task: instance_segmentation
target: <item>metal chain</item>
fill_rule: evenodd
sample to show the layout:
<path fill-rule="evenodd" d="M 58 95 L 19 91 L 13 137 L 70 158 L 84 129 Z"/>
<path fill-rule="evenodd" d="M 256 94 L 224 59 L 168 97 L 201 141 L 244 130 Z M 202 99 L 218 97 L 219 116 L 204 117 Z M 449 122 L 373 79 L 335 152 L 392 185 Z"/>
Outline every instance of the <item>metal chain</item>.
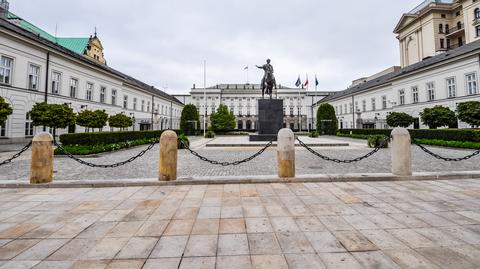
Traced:
<path fill-rule="evenodd" d="M 208 159 L 207 157 L 201 156 L 198 152 L 194 151 L 187 145 L 182 141 L 183 146 L 193 155 L 197 157 L 203 161 L 210 163 L 214 165 L 220 165 L 224 167 L 229 166 L 236 166 L 240 164 L 248 162 L 252 160 L 260 155 L 273 144 L 273 138 L 269 143 L 265 145 L 262 149 L 253 155 L 245 159 L 233 162 L 221 162 L 213 160 Z"/>
<path fill-rule="evenodd" d="M 415 144 L 426 153 L 440 160 L 441 160 L 449 162 L 457 162 L 467 160 L 472 158 L 480 154 L 480 150 L 478 150 L 475 152 L 471 154 L 464 157 L 458 158 L 450 158 L 441 156 L 431 151 L 419 143 L 415 140 L 413 140 L 414 144 Z"/>
<path fill-rule="evenodd" d="M 31 147 L 32 143 L 33 142 L 30 142 L 25 146 L 17 153 L 11 157 L 1 162 L 0 161 L 0 166 L 10 163 L 15 159 L 19 157 L 26 151 Z"/>
<path fill-rule="evenodd" d="M 343 160 L 332 158 L 322 155 L 311 148 L 303 142 L 297 137 L 297 141 L 299 141 L 300 145 L 316 156 L 324 160 L 333 162 L 338 163 L 345 163 L 347 164 L 361 161 L 373 155 L 379 151 L 384 145 L 385 141 L 380 145 L 377 147 L 372 151 L 363 156 L 353 159 L 347 160 Z"/>
<path fill-rule="evenodd" d="M 126 164 L 132 162 L 138 158 L 142 156 L 148 151 L 152 149 L 157 143 L 160 143 L 157 141 L 153 141 L 147 148 L 143 150 L 138 154 L 125 161 L 120 162 L 112 164 L 104 165 L 94 164 L 83 160 L 66 151 L 64 148 L 55 141 L 54 140 L 54 144 L 70 158 L 79 163 L 90 167 L 97 168 L 113 168 L 125 165 Z"/>

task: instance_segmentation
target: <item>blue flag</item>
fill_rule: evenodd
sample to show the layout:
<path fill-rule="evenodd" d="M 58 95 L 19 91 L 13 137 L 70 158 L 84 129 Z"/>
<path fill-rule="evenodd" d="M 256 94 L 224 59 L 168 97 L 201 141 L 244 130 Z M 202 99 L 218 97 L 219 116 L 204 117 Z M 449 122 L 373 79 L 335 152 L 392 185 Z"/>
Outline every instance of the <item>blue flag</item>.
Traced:
<path fill-rule="evenodd" d="M 302 83 L 300 77 L 301 76 L 299 76 L 295 84 L 296 87 L 300 87 L 298 86 L 302 85 Z"/>
<path fill-rule="evenodd" d="M 315 85 L 318 86 L 319 84 L 319 82 L 316 76 L 315 77 Z"/>

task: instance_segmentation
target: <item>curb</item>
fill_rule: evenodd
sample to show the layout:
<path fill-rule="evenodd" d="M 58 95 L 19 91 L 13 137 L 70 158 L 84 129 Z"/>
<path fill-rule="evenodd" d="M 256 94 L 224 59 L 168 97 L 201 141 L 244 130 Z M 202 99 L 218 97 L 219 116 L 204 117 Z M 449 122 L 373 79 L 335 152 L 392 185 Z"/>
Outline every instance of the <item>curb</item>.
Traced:
<path fill-rule="evenodd" d="M 16 182 L 0 181 L 0 188 L 8 189 L 15 188 L 99 188 L 122 187 L 162 186 L 193 185 L 239 184 L 293 183 L 311 183 L 346 182 L 364 182 L 387 181 L 416 181 L 439 180 L 480 179 L 480 171 L 464 171 L 460 172 L 447 172 L 439 173 L 423 172 L 415 173 L 411 176 L 404 177 L 396 176 L 390 173 L 340 174 L 302 175 L 292 178 L 288 178 L 284 179 L 277 176 L 238 176 L 216 177 L 203 177 L 181 178 L 176 181 L 165 182 L 159 181 L 155 178 L 112 180 L 73 181 L 57 181 L 52 183 L 33 185 L 28 182 Z"/>

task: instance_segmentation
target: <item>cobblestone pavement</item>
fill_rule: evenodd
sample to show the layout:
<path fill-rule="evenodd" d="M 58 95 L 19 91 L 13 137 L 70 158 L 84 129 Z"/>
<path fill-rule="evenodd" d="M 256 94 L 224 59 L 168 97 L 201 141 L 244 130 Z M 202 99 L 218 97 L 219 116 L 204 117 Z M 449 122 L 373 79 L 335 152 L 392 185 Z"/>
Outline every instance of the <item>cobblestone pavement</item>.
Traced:
<path fill-rule="evenodd" d="M 64 157 L 55 158 L 55 179 L 60 180 L 116 179 L 143 178 L 156 178 L 158 174 L 159 147 L 157 145 L 144 156 L 125 166 L 111 169 L 93 168 L 80 165 L 74 161 Z M 203 162 L 185 150 L 180 150 L 178 158 L 178 176 L 185 178 L 191 177 L 259 175 L 276 175 L 276 153 L 275 148 L 270 148 L 259 157 L 247 163 L 232 167 L 226 167 L 216 166 Z M 348 164 L 338 164 L 321 160 L 302 148 L 297 147 L 296 156 L 296 167 L 298 175 L 318 174 L 373 173 L 385 173 L 390 172 L 390 149 L 383 149 L 371 157 L 358 163 Z M 413 168 L 415 172 L 462 171 L 480 170 L 480 156 L 461 162 L 447 162 L 438 160 L 424 153 L 417 146 L 413 146 Z M 203 147 L 208 140 L 201 139 L 192 144 L 203 155 L 216 160 L 227 161 L 234 161 L 245 158 L 255 153 L 260 148 L 207 148 Z M 0 167 L 0 180 L 28 180 L 30 165 L 30 151 L 13 163 Z M 358 146 L 359 140 L 351 140 L 343 138 L 334 138 L 340 141 L 354 141 L 356 145 L 348 147 L 315 148 L 320 152 L 328 156 L 343 159 L 351 159 L 368 153 L 372 149 Z M 86 158 L 88 161 L 101 164 L 107 164 L 125 160 L 136 154 L 147 146 L 141 146 L 135 148 L 107 154 L 103 154 L 97 158 Z M 435 152 L 445 156 L 454 157 L 469 155 L 474 150 L 463 150 L 429 147 Z M 12 153 L 1 153 L 0 160 L 12 155 Z"/>
<path fill-rule="evenodd" d="M 0 269 L 25 268 L 141 268 L 145 269 L 156 268 L 205 268 L 316 268 L 480 268 L 480 180 L 453 180 L 447 181 L 264 184 L 172 186 L 150 187 L 59 189 L 0 189 Z"/>

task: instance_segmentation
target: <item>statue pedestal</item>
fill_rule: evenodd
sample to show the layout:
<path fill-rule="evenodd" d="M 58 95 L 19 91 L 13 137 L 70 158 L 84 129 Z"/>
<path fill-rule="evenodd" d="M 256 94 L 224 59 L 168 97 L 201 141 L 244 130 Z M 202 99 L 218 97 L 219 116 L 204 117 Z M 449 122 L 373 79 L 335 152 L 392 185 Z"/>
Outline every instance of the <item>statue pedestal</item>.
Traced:
<path fill-rule="evenodd" d="M 284 118 L 283 111 L 283 100 L 279 99 L 259 99 L 258 102 L 258 120 L 257 124 L 258 130 L 258 134 L 250 135 L 250 141 L 269 141 L 273 139 L 276 141 L 279 130 L 283 128 L 283 122 Z"/>

